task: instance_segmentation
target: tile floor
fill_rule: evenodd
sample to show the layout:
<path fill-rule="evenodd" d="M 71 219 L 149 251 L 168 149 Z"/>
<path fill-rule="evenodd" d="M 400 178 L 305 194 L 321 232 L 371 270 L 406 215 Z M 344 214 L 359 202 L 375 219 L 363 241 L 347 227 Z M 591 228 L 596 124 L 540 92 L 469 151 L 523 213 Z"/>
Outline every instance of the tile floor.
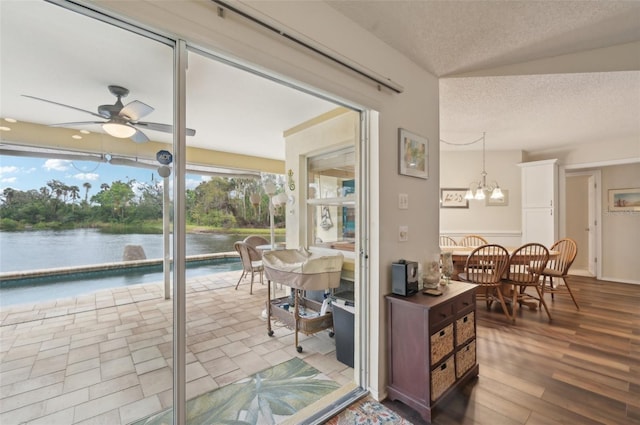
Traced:
<path fill-rule="evenodd" d="M 162 285 L 158 283 L 114 289 L 80 297 L 6 308 L 0 312 L 0 424 L 126 424 L 172 405 L 172 300 L 163 299 Z M 343 385 L 352 381 L 353 370 L 335 359 L 335 342 L 324 331 L 309 337 L 300 334 L 303 353 L 296 353 L 293 331 L 275 323 L 275 337 L 267 336 L 266 321 L 261 315 L 267 298 L 266 285 L 254 284 L 254 294 L 250 296 L 248 280 L 234 290 L 240 270 L 191 279 L 187 284 L 187 399 L 215 389 L 297 356 Z M 279 289 L 278 297 L 285 295 L 284 289 Z"/>

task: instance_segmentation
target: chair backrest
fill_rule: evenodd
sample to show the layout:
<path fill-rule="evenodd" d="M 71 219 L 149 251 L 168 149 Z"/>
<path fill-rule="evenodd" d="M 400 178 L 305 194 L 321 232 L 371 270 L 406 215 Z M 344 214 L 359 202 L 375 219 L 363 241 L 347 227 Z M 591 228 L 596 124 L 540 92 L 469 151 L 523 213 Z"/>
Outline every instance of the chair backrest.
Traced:
<path fill-rule="evenodd" d="M 269 241 L 265 238 L 261 236 L 257 235 L 251 235 L 246 237 L 243 241 L 244 242 L 250 245 L 255 248 L 261 245 L 265 245 L 269 244 Z"/>
<path fill-rule="evenodd" d="M 439 240 L 439 246 L 457 246 L 457 245 L 456 241 L 452 238 L 448 236 L 444 235 L 440 235 Z"/>
<path fill-rule="evenodd" d="M 458 244 L 458 245 L 468 247 L 472 247 L 484 245 L 488 244 L 487 240 L 481 236 L 477 235 L 468 235 L 464 237 L 463 237 Z"/>
<path fill-rule="evenodd" d="M 494 244 L 485 244 L 474 249 L 468 257 L 465 266 L 466 280 L 477 284 L 495 286 L 499 285 L 503 276 L 507 269 L 509 262 L 509 254 L 507 250 L 500 245 Z"/>
<path fill-rule="evenodd" d="M 262 252 L 256 249 L 257 246 L 270 244 L 269 243 L 266 238 L 256 235 L 250 235 L 243 240 L 243 242 L 255 249 L 250 252 L 250 256 L 252 261 L 258 261 L 262 259 Z"/>
<path fill-rule="evenodd" d="M 252 259 L 252 252 L 254 255 L 258 255 L 257 251 L 250 245 L 242 241 L 238 241 L 234 243 L 234 248 L 238 253 L 240 257 L 243 266 L 243 270 L 248 272 L 252 272 L 252 261 L 257 261 Z"/>
<path fill-rule="evenodd" d="M 567 274 L 569 269 L 576 257 L 577 253 L 577 245 L 575 241 L 569 238 L 565 238 L 557 241 L 551 246 L 550 250 L 559 252 L 558 256 L 553 256 L 548 263 L 547 268 L 552 269 L 556 271 L 561 272 L 563 276 Z"/>
<path fill-rule="evenodd" d="M 536 283 L 539 281 L 540 275 L 545 268 L 549 258 L 549 251 L 544 245 L 537 243 L 529 243 L 521 246 L 511 253 L 509 262 L 508 273 L 508 279 L 514 282 L 526 284 Z"/>

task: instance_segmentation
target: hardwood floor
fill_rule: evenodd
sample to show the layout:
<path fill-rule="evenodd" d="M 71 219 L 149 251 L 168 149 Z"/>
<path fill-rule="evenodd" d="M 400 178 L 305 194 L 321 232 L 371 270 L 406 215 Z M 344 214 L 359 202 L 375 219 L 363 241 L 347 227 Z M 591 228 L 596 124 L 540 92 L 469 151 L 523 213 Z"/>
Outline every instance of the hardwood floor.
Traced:
<path fill-rule="evenodd" d="M 569 281 L 580 305 L 580 311 L 576 310 L 570 297 L 556 295 L 555 300 L 545 295 L 553 319 L 550 324 L 544 311 L 521 308 L 516 314 L 516 324 L 509 323 L 496 303 L 489 312 L 482 301 L 477 307 L 477 352 L 480 376 L 460 391 L 451 394 L 435 413 L 432 423 L 438 425 L 461 424 L 533 425 L 578 424 L 640 424 L 640 285 L 625 284 L 596 280 L 588 277 L 572 276 Z M 417 425 L 426 424 L 415 411 L 399 402 L 385 400 L 384 404 Z"/>

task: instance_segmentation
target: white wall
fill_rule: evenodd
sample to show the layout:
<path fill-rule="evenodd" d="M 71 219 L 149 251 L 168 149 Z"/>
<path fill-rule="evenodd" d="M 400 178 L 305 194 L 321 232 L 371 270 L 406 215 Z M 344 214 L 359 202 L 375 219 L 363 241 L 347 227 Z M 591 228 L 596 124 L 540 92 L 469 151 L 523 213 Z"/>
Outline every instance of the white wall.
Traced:
<path fill-rule="evenodd" d="M 404 87 L 403 94 L 395 94 L 296 46 L 280 37 L 266 32 L 229 13 L 219 18 L 215 3 L 191 0 L 156 2 L 147 1 L 117 2 L 103 0 L 92 3 L 155 28 L 161 28 L 169 34 L 176 34 L 201 46 L 259 66 L 314 88 L 375 110 L 373 120 L 379 123 L 379 130 L 369 135 L 371 164 L 370 203 L 366 207 L 370 215 L 370 247 L 369 251 L 371 328 L 370 341 L 370 389 L 375 398 L 385 397 L 386 379 L 386 344 L 384 295 L 390 293 L 390 264 L 399 258 L 414 259 L 422 253 L 436 249 L 438 244 L 439 132 L 438 109 L 438 82 L 436 78 L 350 21 L 322 2 L 255 2 L 233 3 L 240 7 L 254 8 L 252 12 L 281 27 L 290 29 L 289 33 L 302 35 L 391 79 Z M 429 179 L 425 180 L 397 175 L 398 127 L 405 128 L 429 139 Z M 401 211 L 397 208 L 399 192 L 408 194 L 410 209 Z M 408 225 L 409 242 L 398 242 L 399 225 Z"/>
<path fill-rule="evenodd" d="M 486 158 L 487 184 L 497 180 L 502 190 L 508 190 L 508 206 L 487 206 L 485 201 L 469 200 L 469 209 L 449 208 L 440 208 L 440 233 L 451 236 L 458 240 L 466 234 L 481 234 L 490 242 L 510 246 L 519 246 L 521 241 L 521 170 L 516 164 L 522 162 L 522 151 L 486 151 Z M 448 151 L 440 151 L 441 164 L 440 173 L 440 182 L 441 188 L 467 188 L 471 182 L 479 180 L 482 169 L 482 151 Z"/>

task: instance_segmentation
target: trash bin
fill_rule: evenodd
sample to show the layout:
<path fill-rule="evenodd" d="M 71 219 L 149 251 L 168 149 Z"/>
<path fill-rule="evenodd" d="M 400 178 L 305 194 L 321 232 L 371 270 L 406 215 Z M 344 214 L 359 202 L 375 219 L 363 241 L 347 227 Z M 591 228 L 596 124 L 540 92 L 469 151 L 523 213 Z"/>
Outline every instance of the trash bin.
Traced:
<path fill-rule="evenodd" d="M 337 360 L 350 367 L 354 368 L 354 329 L 355 307 L 351 305 L 347 305 L 342 301 L 332 303 L 333 311 L 333 319 L 336 349 L 336 354 Z"/>

